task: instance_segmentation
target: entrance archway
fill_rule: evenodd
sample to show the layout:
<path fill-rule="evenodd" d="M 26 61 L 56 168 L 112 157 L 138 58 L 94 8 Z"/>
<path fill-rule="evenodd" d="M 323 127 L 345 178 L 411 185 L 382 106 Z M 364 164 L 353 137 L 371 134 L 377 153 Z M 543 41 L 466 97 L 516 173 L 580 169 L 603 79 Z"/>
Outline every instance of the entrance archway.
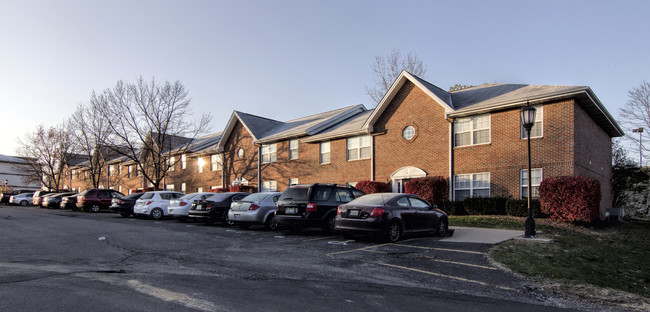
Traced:
<path fill-rule="evenodd" d="M 426 177 L 427 173 L 423 170 L 419 168 L 411 166 L 407 166 L 401 168 L 397 170 L 391 175 L 392 187 L 392 192 L 404 192 L 404 183 L 411 179 L 416 178 Z"/>

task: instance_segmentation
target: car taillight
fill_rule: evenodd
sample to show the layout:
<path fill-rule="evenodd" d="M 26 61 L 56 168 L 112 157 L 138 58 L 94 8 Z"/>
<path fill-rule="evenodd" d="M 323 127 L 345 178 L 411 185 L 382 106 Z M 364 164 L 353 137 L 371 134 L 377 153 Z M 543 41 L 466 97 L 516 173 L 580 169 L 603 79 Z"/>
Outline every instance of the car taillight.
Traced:
<path fill-rule="evenodd" d="M 255 210 L 259 209 L 259 206 L 255 204 L 251 204 L 248 210 Z"/>
<path fill-rule="evenodd" d="M 179 205 L 179 206 L 183 206 L 187 205 L 187 203 L 182 201 L 181 201 Z"/>
<path fill-rule="evenodd" d="M 308 203 L 306 206 L 306 211 L 309 212 L 316 212 L 317 210 L 317 204 L 315 203 Z"/>
<path fill-rule="evenodd" d="M 123 205 L 127 203 L 128 202 L 126 202 L 122 200 L 118 201 L 119 206 L 120 205 Z"/>
<path fill-rule="evenodd" d="M 78 201 L 83 202 L 86 200 L 85 196 L 80 196 L 82 197 L 78 197 Z"/>
<path fill-rule="evenodd" d="M 337 209 L 337 215 L 341 215 L 341 206 L 338 206 Z"/>
<path fill-rule="evenodd" d="M 280 211 L 279 210 L 279 204 L 276 204 L 276 212 Z"/>
<path fill-rule="evenodd" d="M 152 203 L 152 201 L 147 201 L 145 205 L 148 205 Z"/>
<path fill-rule="evenodd" d="M 370 214 L 370 217 L 381 217 L 384 213 L 385 211 L 383 209 L 376 207 L 375 207 Z"/>

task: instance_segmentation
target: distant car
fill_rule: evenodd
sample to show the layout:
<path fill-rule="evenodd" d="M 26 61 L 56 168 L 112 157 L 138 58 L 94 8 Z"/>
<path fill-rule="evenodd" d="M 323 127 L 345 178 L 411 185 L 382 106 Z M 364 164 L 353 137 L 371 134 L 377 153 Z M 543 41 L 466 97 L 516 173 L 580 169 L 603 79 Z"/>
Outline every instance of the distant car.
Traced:
<path fill-rule="evenodd" d="M 140 192 L 141 193 L 135 193 L 125 196 L 121 198 L 113 198 L 111 206 L 109 208 L 111 212 L 119 213 L 123 217 L 128 217 L 133 214 L 133 208 L 136 202 L 144 193 Z"/>
<path fill-rule="evenodd" d="M 25 206 L 29 205 L 29 204 L 32 200 L 33 193 L 21 193 L 23 194 L 18 194 L 10 196 L 9 203 L 11 204 Z"/>
<path fill-rule="evenodd" d="M 448 231 L 448 218 L 446 213 L 417 196 L 412 194 L 398 193 L 376 193 L 363 196 L 339 207 L 335 224 L 337 230 L 342 232 L 361 233 L 380 235 L 390 242 L 398 241 L 405 233 L 430 232 L 443 237 Z"/>
<path fill-rule="evenodd" d="M 74 195 L 67 196 L 63 196 L 61 201 L 60 204 L 60 208 L 63 209 L 67 209 L 78 210 L 76 206 L 77 198 L 78 194 L 74 194 Z"/>
<path fill-rule="evenodd" d="M 284 191 L 278 201 L 275 219 L 278 224 L 284 226 L 291 232 L 296 232 L 308 227 L 321 227 L 325 232 L 330 233 L 334 231 L 335 220 L 338 206 L 364 195 L 363 192 L 348 185 L 317 183 L 316 184 L 292 185 Z"/>
<path fill-rule="evenodd" d="M 275 221 L 275 216 L 276 204 L 282 192 L 265 192 L 263 193 L 259 193 L 251 194 L 241 199 L 242 200 L 232 202 L 230 209 L 228 213 L 228 218 L 241 228 L 245 229 L 253 225 L 264 225 L 265 229 L 273 230 L 277 229 L 277 224 Z"/>
<path fill-rule="evenodd" d="M 60 208 L 60 204 L 64 196 L 76 195 L 76 193 L 72 192 L 66 192 L 64 193 L 57 193 L 49 194 L 43 198 L 43 201 L 42 206 L 46 208 Z"/>
<path fill-rule="evenodd" d="M 170 200 L 184 196 L 186 194 L 170 191 L 152 191 L 144 193 L 137 201 L 133 208 L 134 215 L 139 216 L 150 216 L 152 219 L 157 220 L 166 216 L 166 211 L 169 204 Z"/>
<path fill-rule="evenodd" d="M 168 207 L 168 214 L 173 217 L 181 221 L 186 221 L 189 217 L 189 211 L 191 206 L 194 201 L 199 200 L 203 200 L 215 194 L 216 193 L 210 192 L 202 192 L 198 193 L 191 193 L 177 199 L 172 199 Z"/>
<path fill-rule="evenodd" d="M 96 213 L 101 211 L 103 209 L 107 209 L 111 204 L 113 198 L 121 198 L 125 195 L 115 190 L 107 189 L 89 189 L 82 192 L 77 196 L 77 200 L 76 207 L 85 211 L 88 211 Z"/>
<path fill-rule="evenodd" d="M 47 191 L 39 190 L 34 193 L 32 199 L 32 204 L 35 206 L 40 206 L 42 202 L 42 197 L 45 195 L 53 193 L 55 193 L 51 191 Z"/>
<path fill-rule="evenodd" d="M 24 193 L 34 193 L 34 191 L 24 190 L 19 190 L 15 191 L 2 193 L 0 195 L 0 203 L 10 204 L 10 197 L 14 195 L 18 195 Z"/>
<path fill-rule="evenodd" d="M 233 201 L 241 200 L 243 198 L 249 195 L 251 193 L 235 192 L 229 192 L 225 193 L 217 193 L 203 200 L 195 201 L 191 206 L 189 213 L 189 218 L 197 220 L 210 224 L 219 221 L 223 224 L 233 224 L 228 218 L 228 212 Z"/>
<path fill-rule="evenodd" d="M 40 207 L 43 208 L 48 208 L 46 203 L 49 198 L 50 197 L 58 194 L 59 193 L 56 192 L 52 193 L 46 194 L 41 197 L 40 203 Z"/>

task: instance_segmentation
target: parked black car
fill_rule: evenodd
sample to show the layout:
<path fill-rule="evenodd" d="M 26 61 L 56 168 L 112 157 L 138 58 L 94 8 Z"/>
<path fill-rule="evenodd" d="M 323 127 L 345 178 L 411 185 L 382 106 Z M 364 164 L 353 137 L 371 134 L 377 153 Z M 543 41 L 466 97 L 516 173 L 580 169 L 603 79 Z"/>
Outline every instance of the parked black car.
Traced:
<path fill-rule="evenodd" d="M 63 196 L 60 203 L 60 208 L 63 209 L 67 209 L 78 210 L 76 206 L 77 198 L 78 194 L 74 194 L 74 195 L 67 196 Z"/>
<path fill-rule="evenodd" d="M 232 202 L 240 200 L 251 193 L 235 192 L 229 192 L 227 193 L 217 193 L 203 200 L 194 201 L 191 206 L 189 212 L 189 218 L 205 222 L 206 223 L 212 223 L 219 221 L 225 224 L 235 224 L 228 220 L 228 212 Z"/>
<path fill-rule="evenodd" d="M 398 240 L 406 233 L 430 232 L 443 237 L 448 231 L 448 218 L 446 214 L 420 197 L 412 194 L 396 193 L 376 193 L 363 196 L 339 207 L 337 212 L 336 225 L 336 230 L 344 232 L 361 233 L 369 233 L 381 236 L 392 243 Z"/>
<path fill-rule="evenodd" d="M 128 217 L 133 214 L 133 208 L 136 202 L 145 192 L 141 192 L 139 193 L 134 193 L 121 198 L 113 198 L 111 206 L 109 208 L 111 212 L 119 213 L 123 217 Z"/>
<path fill-rule="evenodd" d="M 109 189 L 90 189 L 82 192 L 78 195 L 77 200 L 76 207 L 85 211 L 99 212 L 103 209 L 107 209 L 111 204 L 113 198 L 120 198 L 124 196 L 123 194 L 117 191 Z"/>
<path fill-rule="evenodd" d="M 278 200 L 275 219 L 278 224 L 287 227 L 291 232 L 296 232 L 308 227 L 319 227 L 329 233 L 334 231 L 337 208 L 340 205 L 351 201 L 356 198 L 365 195 L 362 191 L 356 189 L 348 185 L 315 183 L 317 184 L 299 185 L 295 185 L 291 186 L 284 191 Z"/>

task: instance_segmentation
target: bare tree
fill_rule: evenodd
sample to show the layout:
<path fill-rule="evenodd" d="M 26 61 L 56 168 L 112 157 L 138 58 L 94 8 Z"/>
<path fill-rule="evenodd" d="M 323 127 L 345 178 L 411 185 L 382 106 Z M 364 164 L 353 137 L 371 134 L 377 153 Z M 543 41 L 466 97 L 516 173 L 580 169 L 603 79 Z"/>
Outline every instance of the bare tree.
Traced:
<path fill-rule="evenodd" d="M 63 126 L 52 127 L 45 129 L 41 124 L 35 132 L 26 134 L 23 140 L 18 139 L 19 146 L 17 150 L 17 154 L 27 161 L 27 165 L 22 169 L 27 168 L 26 176 L 22 181 L 28 184 L 31 183 L 38 183 L 44 185 L 47 189 L 54 190 L 59 190 L 63 171 L 67 162 L 71 156 L 71 141 L 69 135 Z"/>
<path fill-rule="evenodd" d="M 371 87 L 366 86 L 366 91 L 372 100 L 378 103 L 383 97 L 395 80 L 403 70 L 422 78 L 426 75 L 427 68 L 419 57 L 414 52 L 410 52 L 405 55 L 402 55 L 399 49 L 394 49 L 387 55 L 375 55 L 375 62 L 372 66 L 372 69 L 375 75 L 374 85 Z"/>
<path fill-rule="evenodd" d="M 184 86 L 178 81 L 159 84 L 153 79 L 149 82 L 145 82 L 141 76 L 133 83 L 118 81 L 114 87 L 106 90 L 100 94 L 94 94 L 91 102 L 96 103 L 100 109 L 103 118 L 108 121 L 111 133 L 107 140 L 107 144 L 114 152 L 134 162 L 146 180 L 152 184 L 154 189 L 159 189 L 160 184 L 173 164 L 169 161 L 173 155 L 183 154 L 198 135 L 207 131 L 211 118 L 210 114 L 204 114 L 197 120 L 187 120 L 193 115 L 190 105 L 191 101 Z"/>
<path fill-rule="evenodd" d="M 628 145 L 632 151 L 636 151 L 642 155 L 649 150 L 645 146 L 641 146 L 640 141 L 641 140 L 640 136 L 646 136 L 646 141 L 648 138 L 647 136 L 650 131 L 650 83 L 645 81 L 628 92 L 628 100 L 624 106 L 620 111 L 620 119 L 629 132 L 625 137 L 628 142 L 632 144 Z M 632 129 L 644 128 L 646 130 L 638 134 L 632 133 Z"/>

